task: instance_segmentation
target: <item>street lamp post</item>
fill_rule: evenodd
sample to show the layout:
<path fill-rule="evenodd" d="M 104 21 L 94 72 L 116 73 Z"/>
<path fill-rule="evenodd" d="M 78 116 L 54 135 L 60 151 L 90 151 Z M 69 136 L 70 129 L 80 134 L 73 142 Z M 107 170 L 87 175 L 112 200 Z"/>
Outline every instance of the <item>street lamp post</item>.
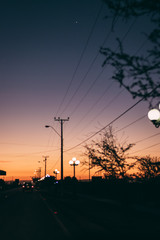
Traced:
<path fill-rule="evenodd" d="M 160 125 L 160 110 L 157 109 L 151 109 L 148 113 L 148 119 L 149 117 L 150 121 L 152 121 L 152 122 L 155 126 L 157 129 Z M 160 109 L 160 103 L 159 105 L 159 109 Z"/>
<path fill-rule="evenodd" d="M 55 132 L 56 132 L 57 135 L 61 138 L 62 138 L 60 134 L 51 126 L 49 125 L 45 125 L 46 128 L 50 128 Z M 61 164 L 62 165 L 62 158 L 63 160 L 62 153 L 62 143 L 61 146 Z M 63 180 L 62 175 L 61 173 L 61 175 L 61 180 Z M 63 171 L 62 167 L 61 165 L 61 171 L 62 172 Z"/>
<path fill-rule="evenodd" d="M 71 158 L 73 159 L 69 161 L 69 163 L 72 167 L 73 166 L 74 177 L 75 179 L 75 167 L 79 165 L 80 161 L 78 159 L 77 161 L 75 157 L 73 158 Z"/>
<path fill-rule="evenodd" d="M 56 168 L 53 172 L 56 176 L 56 181 L 57 179 L 57 174 L 59 174 L 59 172 Z"/>
<path fill-rule="evenodd" d="M 54 120 L 60 122 L 61 126 L 61 137 L 60 135 L 61 139 L 61 183 L 63 180 L 63 124 L 65 121 L 69 121 L 69 117 L 66 119 L 61 119 L 60 117 L 56 118 L 55 116 Z M 55 129 L 54 130 L 55 132 Z"/>
<path fill-rule="evenodd" d="M 54 118 L 55 121 L 59 121 L 61 124 L 61 136 L 52 126 L 48 125 L 45 125 L 46 128 L 50 128 L 48 127 L 52 128 L 61 139 L 61 184 L 63 180 L 63 124 L 64 122 L 69 120 L 69 116 L 67 119 L 61 119 L 59 116 L 58 118 Z"/>

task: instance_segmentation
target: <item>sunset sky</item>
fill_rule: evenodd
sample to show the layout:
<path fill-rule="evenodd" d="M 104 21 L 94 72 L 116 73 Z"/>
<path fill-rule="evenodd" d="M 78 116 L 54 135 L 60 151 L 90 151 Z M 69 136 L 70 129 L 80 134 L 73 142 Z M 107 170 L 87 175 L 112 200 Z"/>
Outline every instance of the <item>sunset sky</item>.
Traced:
<path fill-rule="evenodd" d="M 47 162 L 47 173 L 52 175 L 56 167 L 60 172 L 60 138 L 51 128 L 47 129 L 44 125 L 52 125 L 60 135 L 60 125 L 53 117 L 70 118 L 70 120 L 64 123 L 64 176 L 73 176 L 73 168 L 69 166 L 69 161 L 75 156 L 81 163 L 84 159 L 84 147 L 81 143 L 108 124 L 139 100 L 138 98 L 133 100 L 130 94 L 111 79 L 113 71 L 110 67 L 101 68 L 105 57 L 98 53 L 101 46 L 110 47 L 117 49 L 116 37 L 123 39 L 123 43 L 127 51 L 131 53 L 145 54 L 146 50 L 150 47 L 148 42 L 144 43 L 146 39 L 144 33 L 151 30 L 152 26 L 147 18 L 140 18 L 133 22 L 133 19 L 126 23 L 119 20 L 114 30 L 111 31 L 112 17 L 105 18 L 106 14 L 110 15 L 105 5 L 99 0 L 83 0 L 79 1 L 71 0 L 65 1 L 34 0 L 12 1 L 6 0 L 1 2 L 0 11 L 0 33 L 1 37 L 0 52 L 0 108 L 1 112 L 0 119 L 0 169 L 7 171 L 7 176 L 3 179 L 19 178 L 23 179 L 33 176 L 35 169 L 42 168 L 42 177 L 44 173 L 44 156 L 49 156 Z M 113 126 L 120 142 L 137 143 L 130 152 L 134 155 L 148 155 L 160 157 L 160 129 L 154 127 L 147 117 L 149 106 L 147 102 L 142 101 L 125 115 L 114 122 Z M 76 169 L 76 175 L 78 179 L 88 178 L 88 173 L 81 164 Z M 98 134 L 85 143 L 98 139 Z"/>

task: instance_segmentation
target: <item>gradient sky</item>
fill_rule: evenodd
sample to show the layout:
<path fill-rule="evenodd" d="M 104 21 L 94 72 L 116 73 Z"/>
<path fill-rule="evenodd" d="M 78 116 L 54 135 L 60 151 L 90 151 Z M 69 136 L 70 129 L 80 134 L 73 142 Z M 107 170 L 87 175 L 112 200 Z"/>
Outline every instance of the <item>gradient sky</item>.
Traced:
<path fill-rule="evenodd" d="M 145 40 L 144 32 L 149 31 L 152 27 L 147 18 L 141 18 L 133 23 L 133 19 L 127 23 L 119 20 L 114 31 L 111 31 L 111 18 L 104 18 L 109 12 L 104 4 L 100 13 L 102 1 L 98 0 L 83 0 L 79 1 L 69 0 L 56 1 L 42 0 L 5 1 L 1 1 L 0 10 L 0 33 L 1 37 L 0 52 L 0 108 L 1 112 L 0 121 L 0 169 L 8 171 L 5 179 L 14 178 L 26 178 L 34 175 L 34 170 L 41 166 L 44 176 L 44 167 L 43 156 L 49 156 L 47 163 L 47 173 L 52 174 L 55 168 L 60 169 L 60 138 L 53 130 L 43 127 L 47 124 L 53 126 L 60 134 L 60 124 L 54 121 L 54 117 L 71 118 L 64 125 L 64 176 L 73 175 L 73 170 L 68 163 L 73 156 L 82 161 L 84 150 L 83 146 L 76 147 L 69 151 L 65 151 L 80 143 L 105 126 L 134 104 L 139 99 L 133 100 L 130 94 L 111 79 L 113 71 L 110 67 L 101 68 L 105 57 L 97 53 L 105 40 L 105 46 L 117 49 L 117 43 L 115 39 L 117 36 L 121 39 L 125 36 L 123 43 L 127 51 L 133 54 L 139 49 L 138 54 L 144 54 L 149 47 L 148 42 L 141 48 Z M 160 156 L 159 135 L 150 137 L 160 132 L 147 118 L 148 108 L 148 103 L 142 102 L 113 124 L 120 142 L 137 143 L 130 152 L 139 155 Z M 88 172 L 81 165 L 76 168 L 77 179 L 88 178 Z M 137 120 L 139 121 L 127 127 L 125 126 Z M 92 139 L 98 139 L 98 135 Z"/>

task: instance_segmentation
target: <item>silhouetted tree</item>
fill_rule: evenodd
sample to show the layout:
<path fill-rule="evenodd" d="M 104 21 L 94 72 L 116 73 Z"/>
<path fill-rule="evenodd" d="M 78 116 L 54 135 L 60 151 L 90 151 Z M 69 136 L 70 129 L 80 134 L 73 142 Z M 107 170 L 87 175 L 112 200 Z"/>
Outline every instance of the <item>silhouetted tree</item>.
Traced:
<path fill-rule="evenodd" d="M 107 64 L 111 65 L 114 69 L 114 72 L 112 78 L 120 83 L 120 86 L 122 86 L 130 92 L 134 98 L 138 97 L 142 97 L 150 102 L 150 105 L 154 99 L 160 97 L 160 82 L 159 78 L 160 74 L 160 0 L 124 0 L 126 1 L 118 0 L 102 0 L 105 2 L 111 13 L 113 18 L 113 22 L 112 26 L 114 30 L 116 22 L 116 18 L 121 19 L 126 21 L 132 18 L 136 18 L 146 16 L 154 26 L 150 33 L 145 35 L 147 40 L 150 44 L 151 48 L 147 50 L 145 56 L 141 55 L 132 55 L 126 52 L 123 45 L 122 41 L 117 37 L 117 41 L 119 45 L 119 49 L 115 51 L 110 48 L 106 48 L 102 47 L 100 51 L 105 57 L 105 61 L 103 62 L 103 66 Z M 126 80 L 131 79 L 131 82 Z"/>
<path fill-rule="evenodd" d="M 71 184 L 75 182 L 78 182 L 77 178 L 75 177 L 66 176 L 64 179 L 64 183 L 69 184 Z"/>
<path fill-rule="evenodd" d="M 139 176 L 143 179 L 148 180 L 154 179 L 158 177 L 160 177 L 160 158 L 156 157 L 146 156 L 144 157 L 140 157 L 138 158 L 137 156 L 137 166 L 140 173 L 139 172 Z"/>
<path fill-rule="evenodd" d="M 128 170 L 130 170 L 134 165 L 135 164 L 130 164 L 127 162 L 127 158 L 129 157 L 127 153 L 131 148 L 134 144 L 122 144 L 118 143 L 118 141 L 115 135 L 112 127 L 109 127 L 108 130 L 104 130 L 106 131 L 101 134 L 101 139 L 98 141 L 92 141 L 92 145 L 86 145 L 85 148 L 86 150 L 85 155 L 89 158 L 91 159 L 91 163 L 90 168 L 95 168 L 99 169 L 96 171 L 100 172 L 100 171 L 104 172 L 106 178 L 111 179 L 115 179 L 124 178 L 127 174 Z M 83 163 L 84 165 L 88 164 L 85 160 Z"/>
<path fill-rule="evenodd" d="M 71 183 L 72 182 L 72 178 L 70 176 L 66 176 L 64 179 L 64 183 Z"/>

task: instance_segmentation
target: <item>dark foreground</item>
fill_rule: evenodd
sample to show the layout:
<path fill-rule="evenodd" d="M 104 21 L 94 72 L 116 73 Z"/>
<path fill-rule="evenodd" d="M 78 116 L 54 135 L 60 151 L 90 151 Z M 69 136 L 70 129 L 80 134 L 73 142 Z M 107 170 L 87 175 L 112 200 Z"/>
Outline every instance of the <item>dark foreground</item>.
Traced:
<path fill-rule="evenodd" d="M 57 195 L 45 190 L 35 190 L 32 192 L 23 192 L 20 188 L 2 192 L 3 196 L 0 201 L 0 233 L 1 239 L 13 240 L 17 240 L 21 239 L 25 240 L 60 239 L 160 239 L 160 211 L 158 207 L 156 209 L 136 204 L 116 201 L 84 194 L 78 194 L 75 196 L 71 194 Z"/>

